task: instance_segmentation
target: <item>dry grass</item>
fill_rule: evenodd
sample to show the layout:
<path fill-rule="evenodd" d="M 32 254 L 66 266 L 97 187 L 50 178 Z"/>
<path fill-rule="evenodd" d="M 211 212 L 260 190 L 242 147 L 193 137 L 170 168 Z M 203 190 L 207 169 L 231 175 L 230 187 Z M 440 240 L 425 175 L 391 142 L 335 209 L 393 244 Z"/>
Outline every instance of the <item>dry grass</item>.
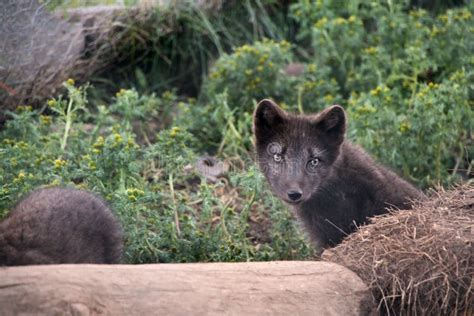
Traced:
<path fill-rule="evenodd" d="M 323 258 L 344 265 L 358 274 L 370 287 L 377 302 L 381 314 L 440 315 L 472 315 L 474 311 L 473 282 L 474 267 L 473 254 L 474 224 L 474 184 L 465 184 L 447 191 L 442 189 L 432 193 L 429 200 L 418 203 L 413 210 L 395 212 L 391 214 L 374 218 L 371 224 L 361 228 L 358 232 L 351 235 L 347 240 L 337 247 L 325 252 Z"/>

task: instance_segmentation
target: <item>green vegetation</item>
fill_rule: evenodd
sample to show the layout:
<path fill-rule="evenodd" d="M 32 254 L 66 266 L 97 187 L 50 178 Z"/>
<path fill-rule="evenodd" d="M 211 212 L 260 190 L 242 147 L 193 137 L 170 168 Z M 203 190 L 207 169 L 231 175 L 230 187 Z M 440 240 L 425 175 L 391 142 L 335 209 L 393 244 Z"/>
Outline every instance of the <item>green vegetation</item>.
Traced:
<path fill-rule="evenodd" d="M 330 1 L 298 1 L 282 11 L 281 3 L 263 1 L 239 1 L 235 10 L 226 10 L 221 14 L 207 13 L 192 6 L 183 6 L 156 13 L 156 25 L 129 33 L 140 44 L 123 51 L 124 62 L 113 71 L 91 81 L 93 86 L 75 84 L 71 79 L 64 83 L 64 95 L 48 101 L 42 110 L 21 105 L 11 116 L 0 135 L 0 218 L 20 196 L 41 185 L 70 185 L 90 190 L 105 197 L 120 217 L 127 236 L 126 260 L 130 263 L 299 259 L 312 258 L 312 252 L 286 207 L 268 191 L 264 180 L 252 162 L 252 112 L 258 99 L 270 97 L 290 111 L 310 114 L 336 102 L 343 105 L 349 113 L 349 138 L 360 144 L 381 161 L 424 188 L 439 184 L 448 185 L 470 175 L 474 162 L 473 134 L 474 116 L 473 96 L 474 4 L 448 9 L 438 6 L 432 12 L 388 1 L 345 1 L 335 5 Z M 216 183 L 210 183 L 193 168 L 196 159 L 206 153 L 215 155 L 230 166 L 230 171 Z M 157 35 L 158 24 L 167 22 L 176 27 L 171 33 Z M 301 71 L 291 75 L 286 67 L 297 64 Z"/>
<path fill-rule="evenodd" d="M 119 216 L 127 235 L 126 260 L 131 263 L 164 262 L 227 261 L 301 259 L 311 256 L 311 250 L 305 242 L 282 203 L 265 190 L 262 177 L 249 162 L 248 169 L 236 169 L 229 173 L 227 179 L 215 184 L 208 183 L 189 168 L 195 161 L 197 154 L 192 145 L 198 141 L 183 127 L 173 127 L 161 130 L 151 143 L 143 136 L 144 145 L 137 144 L 137 137 L 143 134 L 137 124 L 143 122 L 142 126 L 161 116 L 160 111 L 168 108 L 177 97 L 168 91 L 161 96 L 139 96 L 134 90 L 120 90 L 109 107 L 99 106 L 93 113 L 87 108 L 86 88 L 76 88 L 72 79 L 65 83 L 67 95 L 48 102 L 49 115 L 40 114 L 27 106 L 21 106 L 7 123 L 1 135 L 0 156 L 0 177 L 2 185 L 0 191 L 0 208 L 3 216 L 18 197 L 41 185 L 68 185 L 89 189 L 105 197 Z"/>

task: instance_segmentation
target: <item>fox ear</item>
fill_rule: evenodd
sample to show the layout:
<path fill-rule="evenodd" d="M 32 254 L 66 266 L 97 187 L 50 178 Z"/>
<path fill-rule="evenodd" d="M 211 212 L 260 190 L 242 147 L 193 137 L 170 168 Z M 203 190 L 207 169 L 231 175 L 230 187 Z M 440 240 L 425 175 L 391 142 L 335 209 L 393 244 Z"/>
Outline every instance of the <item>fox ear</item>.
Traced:
<path fill-rule="evenodd" d="M 286 114 L 276 103 L 269 99 L 264 99 L 258 103 L 257 107 L 254 113 L 253 121 L 254 133 L 258 141 L 259 138 L 267 136 L 272 133 L 278 126 L 284 122 Z"/>
<path fill-rule="evenodd" d="M 317 129 L 324 134 L 327 135 L 330 140 L 337 145 L 341 144 L 343 141 L 346 128 L 346 118 L 344 108 L 338 105 L 333 105 L 320 113 L 316 118 L 315 124 Z"/>

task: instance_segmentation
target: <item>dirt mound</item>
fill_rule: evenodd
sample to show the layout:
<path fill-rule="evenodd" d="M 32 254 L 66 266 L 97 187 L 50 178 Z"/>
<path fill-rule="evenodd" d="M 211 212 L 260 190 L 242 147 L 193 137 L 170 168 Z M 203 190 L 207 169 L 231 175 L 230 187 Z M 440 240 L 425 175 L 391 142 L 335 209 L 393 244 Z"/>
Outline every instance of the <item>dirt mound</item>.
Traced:
<path fill-rule="evenodd" d="M 419 203 L 413 210 L 396 212 L 391 214 L 374 218 L 371 224 L 363 227 L 337 247 L 323 254 L 324 259 L 344 265 L 356 273 L 369 285 L 382 313 L 435 315 L 446 314 L 472 314 L 474 310 L 473 283 L 474 268 L 473 251 L 474 227 L 474 184 L 467 184 L 448 191 L 441 190 L 433 193 L 428 201 Z"/>

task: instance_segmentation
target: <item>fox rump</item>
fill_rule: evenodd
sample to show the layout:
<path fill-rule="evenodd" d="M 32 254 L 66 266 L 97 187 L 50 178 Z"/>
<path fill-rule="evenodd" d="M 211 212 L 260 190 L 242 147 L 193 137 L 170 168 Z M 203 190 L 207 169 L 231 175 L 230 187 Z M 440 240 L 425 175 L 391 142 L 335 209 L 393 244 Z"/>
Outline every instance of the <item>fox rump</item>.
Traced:
<path fill-rule="evenodd" d="M 83 263 L 111 264 L 120 262 L 122 255 L 123 239 L 121 226 L 109 207 L 102 199 L 89 192 L 70 188 L 46 188 L 34 191 L 21 200 L 4 220 L 0 222 L 0 265 L 13 266 L 17 265 Z"/>
<path fill-rule="evenodd" d="M 265 99 L 259 103 L 254 113 L 254 126 L 255 146 L 258 165 L 268 181 L 271 189 L 277 196 L 291 206 L 306 228 L 313 242 L 318 249 L 336 245 L 359 226 L 365 223 L 368 217 L 388 212 L 388 208 L 406 209 L 411 207 L 412 201 L 424 197 L 423 193 L 388 169 L 377 163 L 360 147 L 353 144 L 345 139 L 346 123 L 345 110 L 336 104 L 314 115 L 296 115 L 288 113 L 271 100 Z"/>

